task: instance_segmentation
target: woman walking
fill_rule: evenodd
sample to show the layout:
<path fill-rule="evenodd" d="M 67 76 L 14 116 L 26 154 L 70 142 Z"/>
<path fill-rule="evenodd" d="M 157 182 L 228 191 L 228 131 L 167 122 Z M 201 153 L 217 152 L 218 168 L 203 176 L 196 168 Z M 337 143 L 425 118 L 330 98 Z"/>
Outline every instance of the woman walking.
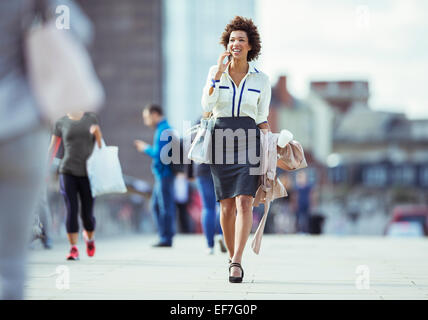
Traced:
<path fill-rule="evenodd" d="M 252 203 L 259 185 L 259 176 L 252 170 L 259 166 L 253 162 L 250 155 L 260 153 L 260 134 L 269 132 L 269 126 L 267 120 L 271 95 L 270 81 L 266 75 L 258 70 L 249 62 L 256 59 L 259 55 L 261 47 L 260 37 L 257 29 L 252 20 L 241 17 L 235 17 L 226 27 L 221 37 L 221 43 L 227 51 L 220 55 L 217 65 L 210 68 L 206 84 L 203 90 L 202 103 L 204 112 L 211 112 L 216 121 L 212 138 L 213 144 L 213 162 L 210 166 L 214 183 L 216 198 L 220 203 L 220 221 L 230 258 L 229 273 L 229 281 L 235 283 L 242 282 L 244 275 L 244 271 L 241 265 L 243 252 L 252 227 Z M 232 148 L 222 143 L 223 137 L 233 142 Z M 229 62 L 223 63 L 227 56 Z"/>
<path fill-rule="evenodd" d="M 93 213 L 94 199 L 91 194 L 90 185 L 86 169 L 86 162 L 93 150 L 95 140 L 101 149 L 102 135 L 96 115 L 92 113 L 76 112 L 78 113 L 68 114 L 57 121 L 55 125 L 54 132 L 51 142 L 51 147 L 55 145 L 58 139 L 62 138 L 64 149 L 64 156 L 59 167 L 60 179 L 60 190 L 64 198 L 67 212 L 66 223 L 66 228 L 69 242 L 71 246 L 67 260 L 79 260 L 79 252 L 77 246 L 79 226 L 78 221 L 78 198 L 80 198 L 81 208 L 81 215 L 84 230 L 83 234 L 86 244 L 87 253 L 90 258 L 95 254 L 94 232 L 95 230 L 95 218 Z"/>

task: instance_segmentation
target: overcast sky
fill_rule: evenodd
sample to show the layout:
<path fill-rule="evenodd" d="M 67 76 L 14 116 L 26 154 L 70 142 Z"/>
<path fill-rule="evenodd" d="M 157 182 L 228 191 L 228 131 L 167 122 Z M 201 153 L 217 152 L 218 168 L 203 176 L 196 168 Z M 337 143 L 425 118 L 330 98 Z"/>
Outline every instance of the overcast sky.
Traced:
<path fill-rule="evenodd" d="M 280 74 L 287 74 L 290 92 L 299 98 L 306 97 L 310 80 L 340 80 L 344 79 L 369 80 L 371 95 L 369 103 L 373 109 L 404 112 L 411 118 L 428 118 L 428 0 L 374 0 L 370 1 L 350 0 L 256 0 L 256 19 L 262 38 L 262 55 L 259 61 L 261 69 L 271 77 L 271 81 L 275 81 Z"/>

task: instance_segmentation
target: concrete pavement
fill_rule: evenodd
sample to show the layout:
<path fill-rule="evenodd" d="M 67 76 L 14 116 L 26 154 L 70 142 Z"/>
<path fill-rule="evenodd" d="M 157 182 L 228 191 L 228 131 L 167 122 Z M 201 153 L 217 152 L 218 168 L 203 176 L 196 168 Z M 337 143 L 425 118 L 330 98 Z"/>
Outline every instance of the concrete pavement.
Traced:
<path fill-rule="evenodd" d="M 373 237 L 306 236 L 294 235 L 264 235 L 260 255 L 255 255 L 250 248 L 252 234 L 242 263 L 245 271 L 244 284 L 228 284 L 227 257 L 216 247 L 215 255 L 210 256 L 205 253 L 205 240 L 202 235 L 176 236 L 173 248 L 150 248 L 155 236 L 126 235 L 128 236 L 98 239 L 96 257 L 87 258 L 83 241 L 79 245 L 81 261 L 65 261 L 68 246 L 66 242 L 56 243 L 51 251 L 37 248 L 30 253 L 26 291 L 27 299 L 197 299 L 274 299 L 428 299 L 428 239 L 413 239 Z"/>

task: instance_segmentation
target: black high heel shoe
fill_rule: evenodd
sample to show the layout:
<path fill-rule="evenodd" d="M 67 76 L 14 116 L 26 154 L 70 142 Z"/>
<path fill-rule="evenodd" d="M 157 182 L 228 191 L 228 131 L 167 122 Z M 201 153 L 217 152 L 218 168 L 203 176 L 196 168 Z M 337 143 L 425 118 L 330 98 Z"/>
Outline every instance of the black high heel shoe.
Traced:
<path fill-rule="evenodd" d="M 244 275 L 244 271 L 240 263 L 231 263 L 229 266 L 229 273 L 230 275 L 230 271 L 232 267 L 236 267 L 240 268 L 241 272 L 241 276 L 239 277 L 231 276 L 229 275 L 229 282 L 234 283 L 241 283 L 243 279 Z"/>

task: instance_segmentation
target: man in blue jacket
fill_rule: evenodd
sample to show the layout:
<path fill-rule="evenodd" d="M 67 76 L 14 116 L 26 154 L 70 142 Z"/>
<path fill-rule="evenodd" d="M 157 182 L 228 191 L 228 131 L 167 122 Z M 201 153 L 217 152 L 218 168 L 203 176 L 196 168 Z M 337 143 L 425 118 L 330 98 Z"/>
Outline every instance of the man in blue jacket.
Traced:
<path fill-rule="evenodd" d="M 155 104 L 151 104 L 143 109 L 143 118 L 145 125 L 155 128 L 155 132 L 152 146 L 143 141 L 139 140 L 134 141 L 136 147 L 139 152 L 144 152 L 152 158 L 152 171 L 154 175 L 155 181 L 152 194 L 152 209 L 157 226 L 160 239 L 158 243 L 154 244 L 154 247 L 171 247 L 174 234 L 175 234 L 175 219 L 176 209 L 174 199 L 174 175 L 170 164 L 165 164 L 161 157 L 161 151 L 164 146 L 171 142 L 173 136 L 169 136 L 168 140 L 161 139 L 161 135 L 164 130 L 173 130 L 165 118 L 161 107 Z"/>

